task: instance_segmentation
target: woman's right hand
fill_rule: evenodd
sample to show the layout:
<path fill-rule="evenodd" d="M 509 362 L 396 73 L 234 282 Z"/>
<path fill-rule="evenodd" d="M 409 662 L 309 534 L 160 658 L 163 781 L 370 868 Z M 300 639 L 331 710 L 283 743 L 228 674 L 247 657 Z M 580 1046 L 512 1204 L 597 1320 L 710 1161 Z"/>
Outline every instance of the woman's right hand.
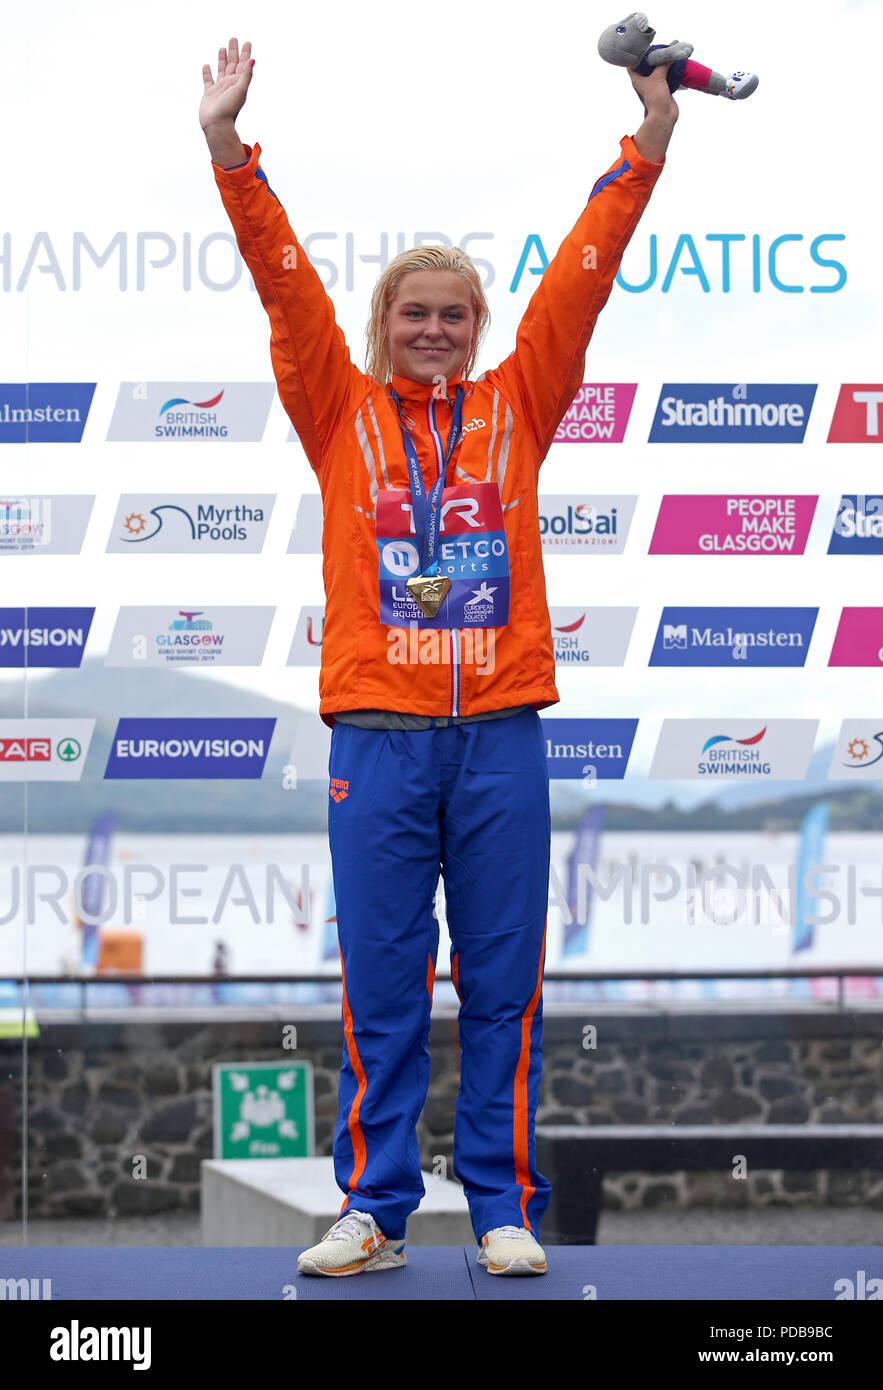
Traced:
<path fill-rule="evenodd" d="M 199 109 L 199 121 L 204 132 L 210 126 L 234 121 L 245 102 L 252 71 L 250 41 L 244 42 L 240 57 L 237 37 L 232 37 L 228 48 L 219 49 L 217 81 L 213 81 L 210 65 L 203 65 L 204 92 Z"/>

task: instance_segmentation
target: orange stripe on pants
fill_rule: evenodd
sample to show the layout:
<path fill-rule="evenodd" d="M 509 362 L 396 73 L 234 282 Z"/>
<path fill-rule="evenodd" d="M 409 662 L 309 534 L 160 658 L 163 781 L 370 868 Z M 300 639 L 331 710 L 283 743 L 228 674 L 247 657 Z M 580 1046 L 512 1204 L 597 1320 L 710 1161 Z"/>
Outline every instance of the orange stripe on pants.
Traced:
<path fill-rule="evenodd" d="M 536 987 L 522 1018 L 522 1034 L 521 1049 L 515 1075 L 514 1090 L 513 1140 L 516 1180 L 522 1188 L 520 1207 L 526 1229 L 532 1229 L 526 1213 L 527 1205 L 536 1190 L 531 1184 L 528 1145 L 528 1116 L 527 1083 L 530 1061 L 530 1036 L 532 1023 L 541 992 L 546 932 L 545 923 L 540 955 Z"/>
<path fill-rule="evenodd" d="M 343 959 L 341 954 L 341 967 L 343 1002 L 344 1027 L 346 1043 L 349 1060 L 358 1081 L 358 1088 L 349 1112 L 348 1121 L 348 1128 L 354 1152 L 354 1167 L 348 1183 L 350 1193 L 356 1189 L 366 1164 L 366 1146 L 363 1132 L 359 1123 L 359 1112 L 361 1101 L 367 1086 L 367 1078 L 360 1058 L 355 1040 L 353 1020 L 347 997 Z M 340 1209 L 341 1214 L 348 1203 L 348 1194 Z"/>

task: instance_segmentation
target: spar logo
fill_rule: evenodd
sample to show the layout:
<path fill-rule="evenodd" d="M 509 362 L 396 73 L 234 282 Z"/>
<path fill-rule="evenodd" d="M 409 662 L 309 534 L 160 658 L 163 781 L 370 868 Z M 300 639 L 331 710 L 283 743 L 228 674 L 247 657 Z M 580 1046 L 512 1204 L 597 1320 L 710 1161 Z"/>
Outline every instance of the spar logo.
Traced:
<path fill-rule="evenodd" d="M 828 548 L 828 554 L 883 554 L 883 495 L 854 494 L 841 496 Z"/>
<path fill-rule="evenodd" d="M 53 757 L 53 741 L 50 737 L 19 738 L 0 739 L 0 760 L 6 763 L 19 762 L 33 762 L 50 763 Z M 75 738 L 63 737 L 55 743 L 55 756 L 63 762 L 68 763 L 76 761 L 82 755 L 82 745 Z"/>
<path fill-rule="evenodd" d="M 803 441 L 817 386 L 813 384 L 663 384 L 649 437 L 649 442 L 711 443 L 716 442 L 756 442 L 799 443 Z"/>
<path fill-rule="evenodd" d="M 826 442 L 861 443 L 883 443 L 883 384 L 843 384 L 840 389 Z"/>
<path fill-rule="evenodd" d="M 252 779 L 261 777 L 275 726 L 275 718 L 173 718 L 123 718 L 119 720 L 105 772 L 105 779 L 138 778 L 216 779 L 223 778 Z"/>
<path fill-rule="evenodd" d="M 61 667 L 79 667 L 94 614 L 94 608 L 54 608 L 0 608 L 0 667 L 34 668 Z"/>
<path fill-rule="evenodd" d="M 667 607 L 663 610 L 649 664 L 653 666 L 731 666 L 737 663 L 754 666 L 803 666 L 818 613 L 818 608 L 681 608 Z"/>
<path fill-rule="evenodd" d="M 80 442 L 91 405 L 96 383 L 0 383 L 0 443 Z"/>
<path fill-rule="evenodd" d="M 79 781 L 96 720 L 81 718 L 64 719 L 18 719 L 0 720 L 0 781 Z"/>

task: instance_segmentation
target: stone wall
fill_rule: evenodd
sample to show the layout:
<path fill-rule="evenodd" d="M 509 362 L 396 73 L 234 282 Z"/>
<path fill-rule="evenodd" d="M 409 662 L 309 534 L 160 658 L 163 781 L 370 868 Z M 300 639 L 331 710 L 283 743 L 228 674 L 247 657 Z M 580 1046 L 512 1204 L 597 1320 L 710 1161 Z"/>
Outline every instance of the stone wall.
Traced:
<path fill-rule="evenodd" d="M 336 1005 L 249 1010 L 98 1012 L 73 1018 L 71 1012 L 40 1012 L 40 1038 L 27 1040 L 29 1216 L 124 1215 L 199 1209 L 199 1161 L 213 1153 L 211 1075 L 214 1061 L 311 1060 L 314 1070 L 316 1153 L 331 1153 L 342 1034 Z M 560 1006 L 547 1003 L 544 1025 L 544 1069 L 538 1122 L 647 1124 L 848 1122 L 883 1123 L 883 1011 L 878 1003 L 840 1009 L 819 1003 L 750 1009 L 723 1005 L 661 1008 L 604 1005 Z M 608 1209 L 658 1205 L 762 1205 L 770 1202 L 859 1203 L 883 1208 L 883 1173 L 752 1173 L 742 1182 L 728 1172 L 667 1175 L 611 1174 L 605 1178 L 604 1201 Z M 456 1011 L 437 1004 L 431 1029 L 432 1080 L 419 1131 L 423 1168 L 452 1175 L 453 1121 L 459 1074 Z M 20 1215 L 22 1042 L 1 1040 L 0 1059 L 0 1220 Z M 296 1024 L 297 1052 L 283 1051 L 283 1027 Z M 146 1176 L 132 1177 L 138 1159 Z"/>

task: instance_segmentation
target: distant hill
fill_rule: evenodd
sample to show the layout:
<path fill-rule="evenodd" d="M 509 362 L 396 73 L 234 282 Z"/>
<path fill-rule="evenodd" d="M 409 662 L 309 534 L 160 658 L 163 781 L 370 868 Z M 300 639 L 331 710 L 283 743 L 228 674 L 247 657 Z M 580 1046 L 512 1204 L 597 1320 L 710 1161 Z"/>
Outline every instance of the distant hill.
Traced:
<path fill-rule="evenodd" d="M 27 788 L 27 828 L 34 833 L 86 833 L 99 813 L 114 811 L 119 830 L 174 833 L 326 833 L 328 800 L 325 782 L 301 782 L 295 791 L 284 789 L 282 777 L 299 726 L 316 718 L 312 713 L 228 683 L 219 674 L 208 681 L 185 670 L 108 668 L 100 658 L 89 658 L 77 672 L 58 670 L 27 683 L 29 717 L 95 717 L 96 726 L 81 780 L 76 783 L 30 783 Z M 554 829 L 574 828 L 589 805 L 606 804 L 608 830 L 759 830 L 773 823 L 782 830 L 796 828 L 809 807 L 824 797 L 831 805 L 831 830 L 883 831 L 883 784 L 826 781 L 833 744 L 814 752 L 806 781 L 723 787 L 713 798 L 701 783 L 656 781 L 641 775 L 587 789 L 577 782 L 553 781 L 550 790 Z M 263 777 L 259 780 L 162 780 L 105 781 L 103 775 L 120 715 L 168 716 L 196 714 L 213 717 L 275 716 L 277 723 Z M 0 783 L 0 833 L 21 834 L 24 826 L 25 790 L 23 783 Z M 12 681 L 0 686 L 0 718 L 23 717 L 22 686 Z"/>
<path fill-rule="evenodd" d="M 99 813 L 113 811 L 120 830 L 177 833 L 323 832 L 327 827 L 327 786 L 319 782 L 301 783 L 295 791 L 283 788 L 282 777 L 299 723 L 316 717 L 296 707 L 226 683 L 222 678 L 207 680 L 185 670 L 109 668 L 98 658 L 86 659 L 77 672 L 61 670 L 28 683 L 28 717 L 95 717 L 96 723 L 86 763 L 79 783 L 33 782 L 27 788 L 28 828 L 34 832 L 85 833 Z M 275 717 L 277 722 L 263 777 L 258 780 L 104 780 L 103 776 L 119 716 Z M 0 783 L 0 832 L 22 833 L 25 789 L 22 783 Z M 23 717 L 21 687 L 11 682 L 0 687 L 0 718 Z"/>

